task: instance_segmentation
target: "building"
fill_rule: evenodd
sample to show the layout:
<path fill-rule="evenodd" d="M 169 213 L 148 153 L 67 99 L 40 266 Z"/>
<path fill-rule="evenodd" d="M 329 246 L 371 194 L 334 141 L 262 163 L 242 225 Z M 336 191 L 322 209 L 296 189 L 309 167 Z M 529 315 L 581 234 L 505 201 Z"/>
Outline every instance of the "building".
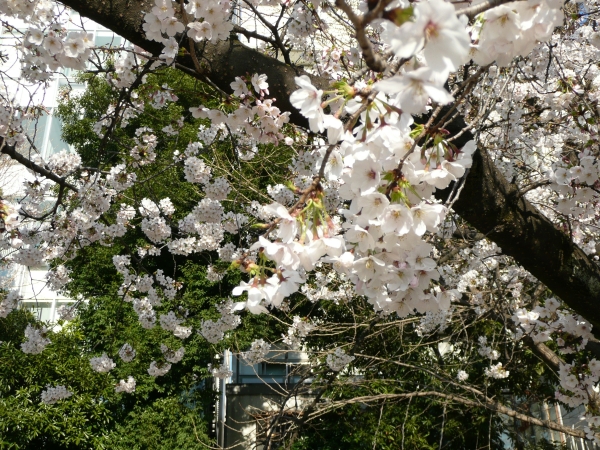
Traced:
<path fill-rule="evenodd" d="M 247 363 L 241 355 L 226 351 L 223 360 L 231 367 L 232 375 L 226 379 L 215 379 L 215 388 L 219 394 L 216 409 L 215 431 L 218 445 L 222 448 L 241 450 L 262 450 L 267 439 L 274 444 L 278 442 L 291 424 L 291 420 L 301 412 L 316 395 L 311 388 L 310 368 L 307 353 L 300 351 L 295 351 L 282 348 L 271 350 L 263 362 L 252 365 Z"/>
<path fill-rule="evenodd" d="M 85 86 L 76 80 L 77 73 L 68 68 L 54 75 L 45 86 L 31 86 L 9 81 L 19 79 L 20 69 L 18 58 L 13 46 L 15 41 L 12 30 L 0 26 L 0 49 L 5 57 L 1 61 L 1 70 L 9 76 L 0 87 L 0 93 L 18 105 L 35 105 L 41 107 L 41 113 L 38 119 L 27 124 L 26 133 L 30 136 L 32 145 L 23 146 L 20 151 L 28 155 L 39 154 L 45 161 L 54 154 L 64 150 L 71 150 L 61 137 L 62 129 L 62 122 L 54 113 L 58 105 L 61 92 L 65 89 L 75 92 L 84 90 Z M 0 288 L 17 289 L 22 300 L 21 307 L 31 310 L 39 320 L 54 323 L 58 320 L 57 311 L 62 306 L 76 302 L 48 289 L 45 277 L 48 270 L 47 266 L 27 267 L 10 264 L 0 266 Z M 24 195 L 23 182 L 36 180 L 32 173 L 6 156 L 1 156 L 0 161 L 0 190 L 3 199 L 17 204 Z M 87 32 L 92 34 L 93 40 L 97 47 L 118 47 L 125 41 L 106 28 L 82 17 L 72 11 L 65 25 L 66 34 L 81 31 L 83 26 Z M 11 249 L 0 249 L 0 261 L 11 253 Z M 48 198 L 48 204 L 52 205 L 52 199 Z"/>
<path fill-rule="evenodd" d="M 506 449 L 511 449 L 516 447 L 515 443 L 534 445 L 540 445 L 545 442 L 550 442 L 563 447 L 569 450 L 598 450 L 600 447 L 590 441 L 546 428 L 525 423 L 513 418 L 504 417 L 507 428 L 512 431 L 512 438 L 507 437 L 503 440 L 506 442 Z M 548 420 L 573 429 L 583 429 L 587 422 L 581 418 L 585 413 L 585 409 L 581 406 L 570 411 L 558 403 L 549 403 L 545 402 L 529 405 L 522 404 L 521 407 L 531 416 L 539 418 L 543 420 Z"/>

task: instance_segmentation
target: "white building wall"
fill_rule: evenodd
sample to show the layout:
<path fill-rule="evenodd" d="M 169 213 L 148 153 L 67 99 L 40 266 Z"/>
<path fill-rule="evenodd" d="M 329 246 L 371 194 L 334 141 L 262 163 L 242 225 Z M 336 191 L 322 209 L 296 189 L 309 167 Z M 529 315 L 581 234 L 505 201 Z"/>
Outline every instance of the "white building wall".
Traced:
<path fill-rule="evenodd" d="M 60 92 L 65 89 L 70 89 L 72 94 L 84 90 L 85 86 L 76 80 L 77 73 L 69 69 L 56 73 L 46 84 L 26 85 L 20 78 L 19 56 L 15 49 L 15 35 L 26 29 L 22 24 L 10 19 L 16 28 L 12 31 L 4 27 L 0 27 L 0 51 L 7 56 L 0 65 L 0 95 L 12 100 L 14 105 L 42 107 L 39 119 L 32 121 L 26 131 L 33 142 L 33 147 L 20 149 L 27 155 L 39 154 L 45 161 L 54 154 L 64 150 L 71 150 L 61 137 L 62 121 L 53 115 L 59 101 Z M 50 290 L 46 282 L 47 266 L 31 267 L 10 264 L 0 267 L 0 288 L 17 289 L 22 299 L 20 307 L 31 310 L 39 320 L 51 323 L 58 321 L 57 311 L 63 305 L 73 304 L 75 301 Z M 3 154 L 0 158 L 0 189 L 4 199 L 17 204 L 24 195 L 24 182 L 36 180 L 34 174 Z M 83 19 L 76 13 L 71 13 L 64 25 L 67 33 L 76 32 L 83 29 L 92 34 L 97 47 L 118 47 L 125 41 L 110 30 L 87 19 Z M 0 249 L 0 260 L 10 256 L 11 249 Z"/>

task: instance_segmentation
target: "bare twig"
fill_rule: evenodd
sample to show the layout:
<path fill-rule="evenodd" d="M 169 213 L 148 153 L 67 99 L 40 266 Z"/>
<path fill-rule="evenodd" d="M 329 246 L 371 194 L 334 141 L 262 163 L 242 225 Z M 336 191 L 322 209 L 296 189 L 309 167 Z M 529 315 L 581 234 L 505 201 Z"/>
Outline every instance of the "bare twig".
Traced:
<path fill-rule="evenodd" d="M 472 18 L 479 14 L 502 4 L 509 3 L 514 0 L 486 0 L 484 2 L 458 10 L 456 13 L 457 16 L 463 14 L 467 15 L 468 17 Z"/>

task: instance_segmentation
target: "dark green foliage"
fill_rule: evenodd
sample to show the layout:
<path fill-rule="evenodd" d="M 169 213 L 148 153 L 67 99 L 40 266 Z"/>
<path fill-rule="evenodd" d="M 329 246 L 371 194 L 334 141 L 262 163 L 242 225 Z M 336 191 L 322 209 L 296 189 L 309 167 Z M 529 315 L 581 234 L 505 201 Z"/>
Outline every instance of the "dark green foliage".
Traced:
<path fill-rule="evenodd" d="M 118 283 L 109 279 L 117 277 L 106 266 L 101 278 L 106 281 L 99 292 L 80 308 L 80 317 L 57 333 L 49 332 L 48 336 L 52 343 L 39 355 L 27 355 L 20 348 L 25 327 L 35 321 L 29 313 L 19 310 L 0 320 L 0 422 L 1 448 L 142 448 L 147 449 L 198 448 L 199 442 L 209 442 L 207 431 L 211 418 L 213 396 L 210 384 L 202 380 L 208 363 L 216 352 L 196 333 L 186 341 L 186 356 L 165 377 L 153 378 L 146 371 L 151 361 L 160 357 L 160 343 L 165 343 L 176 350 L 182 343 L 159 327 L 152 330 L 142 330 L 130 305 L 122 301 L 116 294 Z M 74 395 L 53 405 L 42 404 L 40 394 L 46 385 L 65 385 Z M 95 373 L 91 368 L 88 357 L 108 353 L 118 364 L 109 374 Z M 115 393 L 114 386 L 119 379 L 127 379 L 131 374 L 137 381 L 136 392 L 132 394 Z M 125 341 L 133 345 L 139 355 L 130 363 L 123 363 L 116 354 Z M 79 292 L 85 292 L 86 280 L 85 271 L 98 265 L 107 254 L 100 251 L 90 261 L 90 266 L 82 265 Z M 89 273 L 90 286 L 95 286 Z"/>
<path fill-rule="evenodd" d="M 153 403 L 142 406 L 136 406 L 127 417 L 126 421 L 119 423 L 111 436 L 112 448 L 121 450 L 142 450 L 149 449 L 164 450 L 205 448 L 211 446 L 211 441 L 207 438 L 208 432 L 206 420 L 198 414 L 197 410 L 188 408 L 178 399 L 174 397 L 165 397 L 157 400 Z"/>
<path fill-rule="evenodd" d="M 69 329 L 59 333 L 48 333 L 53 343 L 40 355 L 30 355 L 23 353 L 20 348 L 26 325 L 34 321 L 31 315 L 24 311 L 15 311 L 4 319 L 0 319 L 0 411 L 0 448 L 28 449 L 33 448 L 105 448 L 107 432 L 114 423 L 109 398 L 115 397 L 112 381 L 103 374 L 98 374 L 92 370 L 88 361 L 79 357 L 82 337 L 76 329 Z M 47 385 L 54 386 L 61 384 L 77 394 L 54 405 L 47 405 L 41 402 L 40 393 Z"/>

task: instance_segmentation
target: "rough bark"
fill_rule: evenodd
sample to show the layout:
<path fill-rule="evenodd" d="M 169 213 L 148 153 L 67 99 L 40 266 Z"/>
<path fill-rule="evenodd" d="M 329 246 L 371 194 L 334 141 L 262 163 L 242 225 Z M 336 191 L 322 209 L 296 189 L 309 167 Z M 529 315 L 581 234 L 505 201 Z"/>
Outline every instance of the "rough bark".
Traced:
<path fill-rule="evenodd" d="M 304 126 L 308 123 L 291 104 L 288 97 L 296 88 L 294 77 L 307 73 L 300 68 L 290 66 L 281 61 L 245 46 L 236 39 L 214 44 L 207 42 L 197 44 L 195 50 L 203 72 L 201 76 L 208 77 L 213 83 L 226 92 L 231 92 L 230 83 L 238 76 L 257 73 L 267 75 L 271 97 L 277 100 L 273 103 L 282 111 L 290 111 L 291 121 Z M 146 39 L 142 26 L 144 14 L 150 11 L 154 4 L 154 0 L 61 0 L 61 3 L 77 11 L 81 16 L 86 17 L 102 25 L 156 56 L 160 55 L 163 45 Z M 187 54 L 176 58 L 175 62 L 189 69 L 189 73 L 195 72 L 195 66 L 191 57 Z M 314 85 L 324 87 L 329 84 L 329 79 L 311 76 Z M 180 46 L 188 48 L 188 39 L 180 40 Z"/>
<path fill-rule="evenodd" d="M 519 263 L 545 284 L 568 305 L 588 320 L 600 331 L 600 268 L 563 233 L 521 196 L 516 186 L 509 183 L 496 167 L 486 152 L 481 149 L 474 154 L 474 161 L 459 199 L 454 205 L 455 211 L 476 228 L 501 247 L 504 253 L 515 258 Z M 264 73 L 268 75 L 272 95 L 277 98 L 276 105 L 283 111 L 290 111 L 292 122 L 304 124 L 304 120 L 289 103 L 289 93 L 295 89 L 294 78 L 300 71 L 277 60 L 245 47 L 237 40 L 216 45 L 198 46 L 205 74 L 218 86 L 226 91 L 230 91 L 229 84 L 235 77 L 249 73 Z M 63 0 L 64 4 L 119 34 L 135 44 L 157 55 L 160 53 L 160 44 L 145 40 L 142 28 L 143 13 L 150 10 L 153 2 L 129 0 Z M 192 60 L 181 59 L 180 63 L 194 70 Z M 312 77 L 316 84 L 323 85 L 325 80 Z M 461 137 L 462 143 L 471 138 L 468 132 Z M 449 191 L 439 193 L 442 199 Z"/>
<path fill-rule="evenodd" d="M 478 149 L 473 156 L 473 164 L 464 183 L 460 196 L 454 205 L 454 209 L 458 214 L 499 246 L 504 254 L 514 257 L 516 261 L 542 282 L 571 308 L 584 317 L 600 332 L 600 267 L 572 242 L 571 238 L 560 230 L 523 197 L 515 184 L 510 183 L 498 169 L 486 149 Z M 459 146 L 472 138 L 472 133 L 465 133 L 460 139 Z M 437 193 L 439 198 L 444 199 L 450 192 L 451 188 Z M 465 123 L 459 118 L 452 127 L 459 130 Z"/>
<path fill-rule="evenodd" d="M 459 199 L 455 204 L 455 209 L 460 215 L 502 248 L 503 253 L 513 257 L 524 267 L 577 312 L 588 319 L 596 328 L 600 328 L 600 269 L 567 235 L 558 229 L 530 203 L 521 196 L 516 185 L 510 184 L 498 170 L 486 151 L 478 151 L 474 156 L 473 165 Z"/>

